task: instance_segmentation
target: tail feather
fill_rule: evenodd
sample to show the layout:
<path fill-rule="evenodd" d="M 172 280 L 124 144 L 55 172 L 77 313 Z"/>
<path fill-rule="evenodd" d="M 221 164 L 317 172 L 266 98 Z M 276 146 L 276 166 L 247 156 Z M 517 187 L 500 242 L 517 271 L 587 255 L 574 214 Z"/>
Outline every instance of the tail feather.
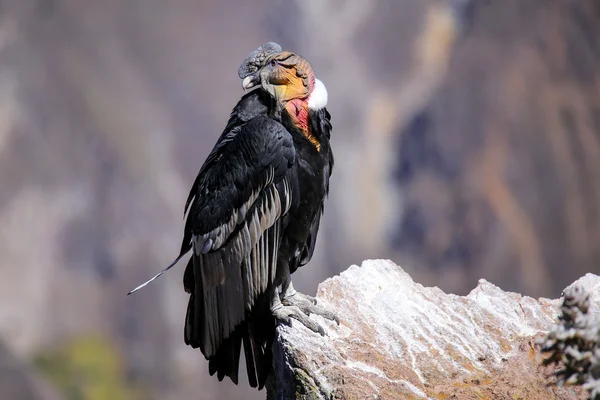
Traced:
<path fill-rule="evenodd" d="M 266 343 L 255 339 L 252 334 L 252 329 L 248 329 L 248 334 L 244 339 L 244 346 L 249 382 L 252 387 L 257 387 L 260 391 L 264 386 L 271 369 L 271 362 L 272 358 L 271 353 L 271 348 L 272 342 Z"/>
<path fill-rule="evenodd" d="M 243 339 L 246 366 L 248 377 L 249 383 L 251 387 L 256 388 L 258 385 L 257 377 L 257 373 L 256 369 L 253 348 L 253 343 L 249 340 L 252 340 L 246 334 Z"/>
<path fill-rule="evenodd" d="M 207 358 L 209 362 L 209 372 L 211 376 L 216 374 L 220 382 L 227 376 L 236 384 L 238 384 L 239 365 L 242 343 L 243 341 L 247 373 L 250 386 L 261 390 L 264 386 L 271 369 L 272 354 L 271 347 L 273 341 L 275 324 L 269 308 L 268 296 L 264 295 L 258 298 L 254 306 L 254 310 L 248 314 L 245 321 L 238 325 L 232 333 L 220 345 L 215 354 Z M 209 323 L 206 319 L 201 279 L 195 279 L 192 259 L 191 258 L 184 273 L 184 288 L 190 295 L 185 321 L 184 342 L 192 347 L 201 349 L 205 346 L 206 334 L 205 323 Z"/>
<path fill-rule="evenodd" d="M 252 335 L 251 329 L 249 323 L 242 323 L 229 338 L 224 341 L 215 355 L 209 358 L 209 372 L 211 376 L 216 374 L 219 381 L 223 380 L 226 375 L 236 384 L 238 383 L 238 375 L 242 341 L 244 348 L 246 369 L 250 386 L 254 388 L 262 389 L 270 372 L 271 354 L 270 344 L 263 343 L 256 340 Z"/>
<path fill-rule="evenodd" d="M 209 358 L 209 372 L 211 376 L 216 373 L 219 381 L 222 381 L 226 375 L 236 384 L 238 384 L 239 361 L 241 352 L 241 346 L 243 329 L 236 329 L 233 334 L 222 343 L 215 355 Z M 244 328 L 240 326 L 237 328 Z"/>
<path fill-rule="evenodd" d="M 244 346 L 247 366 L 250 383 L 254 383 L 259 390 L 263 388 L 271 371 L 272 365 L 272 346 L 274 338 L 275 326 L 275 321 L 270 311 L 269 302 L 269 298 L 266 294 L 258 298 L 251 316 L 248 320 L 248 326 L 244 340 Z M 248 363 L 252 363 L 252 367 L 248 367 Z M 253 375 L 252 379 L 249 377 Z"/>

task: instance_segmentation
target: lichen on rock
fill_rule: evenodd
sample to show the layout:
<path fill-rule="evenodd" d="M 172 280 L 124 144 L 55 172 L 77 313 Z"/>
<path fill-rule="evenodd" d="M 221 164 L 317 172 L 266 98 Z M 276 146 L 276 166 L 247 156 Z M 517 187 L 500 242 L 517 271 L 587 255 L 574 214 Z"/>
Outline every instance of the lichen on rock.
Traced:
<path fill-rule="evenodd" d="M 600 400 L 600 317 L 590 312 L 590 293 L 580 285 L 573 285 L 564 290 L 561 312 L 556 323 L 545 338 L 539 342 L 542 344 L 542 352 L 550 354 L 544 361 L 544 365 L 559 365 L 559 369 L 554 372 L 558 385 L 579 385 L 588 390 L 590 399 Z"/>

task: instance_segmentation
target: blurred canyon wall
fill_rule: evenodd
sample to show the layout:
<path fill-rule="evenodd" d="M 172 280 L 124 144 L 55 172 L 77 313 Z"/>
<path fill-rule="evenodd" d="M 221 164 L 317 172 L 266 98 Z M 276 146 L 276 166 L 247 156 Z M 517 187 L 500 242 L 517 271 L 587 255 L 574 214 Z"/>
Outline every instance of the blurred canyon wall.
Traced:
<path fill-rule="evenodd" d="M 261 0 L 252 2 L 181 0 L 0 0 L 0 337 L 9 352 L 67 399 L 261 399 L 266 395 L 247 388 L 209 377 L 203 356 L 182 343 L 186 302 L 181 265 L 133 297 L 124 294 L 172 260 L 180 246 L 184 200 L 199 168 L 212 147 L 242 91 L 236 72 L 240 61 L 261 43 L 272 40 L 307 57 L 328 89 L 336 164 L 314 261 L 297 272 L 296 287 L 314 294 L 317 283 L 366 258 L 390 258 L 410 272 L 416 281 L 462 295 L 483 277 L 506 289 L 536 296 L 558 297 L 560 289 L 600 264 L 600 1 L 534 0 L 525 3 L 514 0 L 376 0 Z M 0 398 L 12 400 L 7 393 L 7 380 L 0 379 Z M 34 398 L 49 399 L 41 390 Z"/>

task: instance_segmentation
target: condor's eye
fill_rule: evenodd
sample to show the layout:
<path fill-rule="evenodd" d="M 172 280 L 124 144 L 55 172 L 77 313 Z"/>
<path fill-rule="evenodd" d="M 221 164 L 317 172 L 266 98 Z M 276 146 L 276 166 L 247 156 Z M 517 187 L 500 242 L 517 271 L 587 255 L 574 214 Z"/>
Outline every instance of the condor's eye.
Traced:
<path fill-rule="evenodd" d="M 272 67 L 276 67 L 278 64 L 279 63 L 275 60 L 273 60 L 270 62 L 270 66 Z"/>

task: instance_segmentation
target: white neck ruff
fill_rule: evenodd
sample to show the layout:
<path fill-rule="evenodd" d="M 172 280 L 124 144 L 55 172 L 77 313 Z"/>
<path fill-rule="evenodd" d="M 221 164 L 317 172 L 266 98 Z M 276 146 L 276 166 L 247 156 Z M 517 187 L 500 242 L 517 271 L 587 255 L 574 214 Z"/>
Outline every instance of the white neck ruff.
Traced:
<path fill-rule="evenodd" d="M 315 79 L 314 87 L 312 92 L 308 98 L 308 105 L 309 109 L 314 110 L 319 110 L 325 108 L 327 105 L 328 98 L 328 94 L 325 85 L 319 79 Z"/>

